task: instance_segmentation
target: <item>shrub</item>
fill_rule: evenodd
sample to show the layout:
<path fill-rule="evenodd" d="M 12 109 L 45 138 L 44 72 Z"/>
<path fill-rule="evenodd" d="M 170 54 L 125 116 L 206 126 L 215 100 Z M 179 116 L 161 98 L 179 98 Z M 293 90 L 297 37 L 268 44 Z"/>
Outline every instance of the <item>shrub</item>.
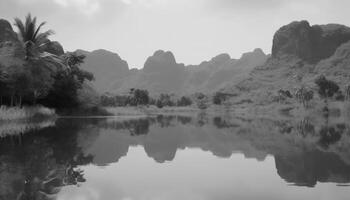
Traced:
<path fill-rule="evenodd" d="M 324 98 L 327 103 L 327 99 L 332 97 L 339 91 L 339 87 L 334 81 L 328 80 L 325 78 L 326 77 L 322 75 L 316 79 L 315 82 L 318 87 L 318 92 L 321 98 Z"/>
<path fill-rule="evenodd" d="M 224 101 L 226 101 L 228 97 L 228 94 L 227 94 L 220 92 L 216 92 L 213 97 L 213 103 L 217 105 L 221 105 Z"/>

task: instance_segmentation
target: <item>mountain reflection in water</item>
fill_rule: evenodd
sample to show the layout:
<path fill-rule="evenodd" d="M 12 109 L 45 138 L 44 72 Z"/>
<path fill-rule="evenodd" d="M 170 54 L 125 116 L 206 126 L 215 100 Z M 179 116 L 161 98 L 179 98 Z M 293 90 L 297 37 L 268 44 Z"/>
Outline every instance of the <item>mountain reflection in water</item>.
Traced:
<path fill-rule="evenodd" d="M 0 199 L 55 199 L 57 194 L 66 186 L 73 185 L 84 185 L 84 182 L 89 181 L 85 176 L 83 168 L 89 165 L 104 167 L 115 164 L 128 154 L 131 147 L 142 147 L 149 158 L 158 163 L 171 163 L 179 150 L 198 149 L 209 152 L 216 157 L 229 159 L 235 153 L 244 155 L 245 158 L 252 158 L 260 162 L 265 161 L 268 156 L 273 156 L 277 174 L 290 185 L 314 187 L 319 183 L 334 183 L 345 186 L 350 182 L 350 139 L 349 124 L 330 120 L 313 121 L 309 119 L 297 120 L 243 119 L 226 116 L 219 116 L 213 117 L 202 114 L 196 117 L 182 116 L 156 116 L 147 118 L 127 120 L 122 120 L 114 118 L 98 119 L 58 119 L 55 124 L 41 129 L 27 130 L 21 134 L 4 136 L 0 140 Z M 134 166 L 130 166 L 131 171 Z"/>

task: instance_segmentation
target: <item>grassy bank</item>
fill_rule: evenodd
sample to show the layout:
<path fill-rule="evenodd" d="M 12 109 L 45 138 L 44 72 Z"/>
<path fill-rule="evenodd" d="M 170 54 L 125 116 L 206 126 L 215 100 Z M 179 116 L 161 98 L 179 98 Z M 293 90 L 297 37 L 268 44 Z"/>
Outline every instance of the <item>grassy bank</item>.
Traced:
<path fill-rule="evenodd" d="M 0 122 L 3 121 L 25 120 L 30 119 L 36 119 L 54 117 L 56 116 L 55 110 L 47 108 L 42 106 L 24 107 L 21 108 L 17 107 L 11 107 L 1 106 L 0 109 Z"/>

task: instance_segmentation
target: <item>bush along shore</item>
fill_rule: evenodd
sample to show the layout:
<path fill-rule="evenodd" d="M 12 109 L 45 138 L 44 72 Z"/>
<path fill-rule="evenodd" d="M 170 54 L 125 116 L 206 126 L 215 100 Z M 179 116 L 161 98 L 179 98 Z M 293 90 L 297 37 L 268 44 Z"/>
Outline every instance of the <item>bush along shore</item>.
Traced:
<path fill-rule="evenodd" d="M 21 107 L 23 108 L 17 107 L 11 107 L 1 106 L 0 109 L 0 123 L 3 122 L 18 120 L 39 119 L 55 118 L 57 116 L 54 109 L 51 109 L 41 106 Z"/>

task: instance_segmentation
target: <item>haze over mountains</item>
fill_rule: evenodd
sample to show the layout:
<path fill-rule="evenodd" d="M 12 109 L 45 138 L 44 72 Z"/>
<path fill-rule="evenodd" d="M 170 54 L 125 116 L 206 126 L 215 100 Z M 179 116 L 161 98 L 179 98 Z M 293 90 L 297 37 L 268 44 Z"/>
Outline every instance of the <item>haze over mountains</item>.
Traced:
<path fill-rule="evenodd" d="M 92 52 L 88 52 L 81 50 L 77 50 L 77 53 L 86 55 L 85 63 L 82 66 L 82 68 L 94 73 L 96 79 L 93 84 L 98 91 L 115 93 L 126 92 L 133 88 L 148 89 L 152 94 L 167 93 L 186 94 L 200 91 L 203 92 L 213 92 L 223 87 L 229 83 L 236 82 L 249 74 L 254 67 L 264 64 L 268 57 L 261 49 L 255 49 L 254 51 L 243 54 L 241 58 L 237 59 L 233 59 L 227 54 L 221 54 L 214 57 L 208 61 L 204 61 L 198 65 L 191 65 L 187 66 L 177 62 L 172 52 L 160 50 L 157 51 L 145 61 L 143 69 L 129 69 L 127 62 L 123 60 L 117 54 L 104 50 L 97 50 Z"/>

